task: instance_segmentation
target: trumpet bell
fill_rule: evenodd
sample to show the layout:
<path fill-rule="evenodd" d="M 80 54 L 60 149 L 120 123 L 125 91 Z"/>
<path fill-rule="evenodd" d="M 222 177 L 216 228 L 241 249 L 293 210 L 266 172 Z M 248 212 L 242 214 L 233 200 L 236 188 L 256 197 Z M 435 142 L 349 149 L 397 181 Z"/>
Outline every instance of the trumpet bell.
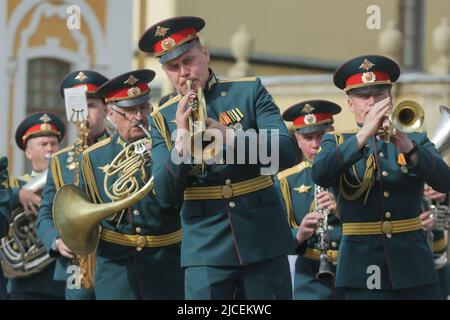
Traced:
<path fill-rule="evenodd" d="M 403 132 L 408 133 L 413 132 L 419 130 L 422 126 L 425 118 L 423 108 L 416 102 L 408 100 L 405 100 L 396 105 L 391 112 L 391 117 L 394 128 Z"/>

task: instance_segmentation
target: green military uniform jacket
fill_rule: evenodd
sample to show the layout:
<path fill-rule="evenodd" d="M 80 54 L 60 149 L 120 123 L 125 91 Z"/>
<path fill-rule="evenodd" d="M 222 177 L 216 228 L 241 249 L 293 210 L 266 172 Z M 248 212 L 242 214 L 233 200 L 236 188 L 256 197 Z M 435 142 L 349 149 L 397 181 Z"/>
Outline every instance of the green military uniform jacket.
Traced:
<path fill-rule="evenodd" d="M 291 228 L 293 237 L 295 238 L 302 221 L 307 213 L 315 211 L 315 185 L 311 178 L 312 162 L 305 160 L 295 166 L 279 173 L 277 186 L 280 192 L 281 199 Z M 294 299 L 302 300 L 334 299 L 334 279 L 324 280 L 317 280 L 315 277 L 319 269 L 318 253 L 317 249 L 318 239 L 317 235 L 314 235 L 307 240 L 306 249 L 302 248 L 303 253 L 298 256 L 295 266 L 294 289 Z M 341 237 L 342 230 L 340 222 L 334 213 L 328 214 L 327 251 L 331 271 L 335 272 L 335 265 L 337 261 L 338 249 Z"/>
<path fill-rule="evenodd" d="M 8 163 L 8 159 L 0 155 L 0 238 L 4 237 L 7 233 L 9 228 L 9 224 L 11 217 L 11 204 L 10 200 L 11 196 L 11 191 L 9 187 L 9 181 L 7 169 Z M 0 270 L 0 300 L 5 299 L 7 295 L 6 290 L 6 282 L 3 275 L 1 268 Z"/>
<path fill-rule="evenodd" d="M 66 281 L 69 275 L 67 269 L 71 263 L 70 259 L 62 256 L 59 253 L 52 250 L 52 245 L 58 237 L 58 234 L 54 224 L 52 211 L 53 201 L 57 191 L 63 186 L 67 184 L 74 184 L 75 174 L 75 170 L 77 170 L 79 160 L 74 151 L 74 146 L 69 146 L 53 154 L 50 164 L 46 184 L 41 195 L 42 200 L 37 222 L 39 236 L 42 240 L 44 246 L 51 256 L 57 257 L 54 276 L 54 280 Z M 71 294 L 69 298 L 80 299 L 93 299 L 93 292 L 88 292 L 91 290 L 70 290 Z M 100 141 L 108 138 L 106 131 L 95 140 Z M 80 153 L 79 158 L 82 157 Z"/>
<path fill-rule="evenodd" d="M 436 190 L 443 192 L 450 190 L 450 170 L 424 133 L 412 133 L 407 135 L 418 145 L 418 161 L 415 165 L 409 162 L 406 166 L 407 172 L 403 172 L 397 161 L 398 152 L 393 144 L 387 144 L 374 137 L 368 140 L 366 145 L 358 151 L 355 132 L 338 134 L 326 134 L 322 142 L 322 148 L 315 158 L 312 174 L 313 181 L 324 187 L 333 189 L 337 198 L 343 226 L 343 237 L 341 242 L 335 286 L 367 289 L 367 280 L 373 273 L 371 265 L 379 268 L 381 277 L 380 281 L 381 289 L 404 289 L 418 287 L 437 283 L 437 276 L 434 267 L 432 253 L 427 243 L 424 231 L 420 228 L 414 231 L 392 233 L 390 237 L 386 234 L 362 235 L 345 235 L 345 223 L 379 222 L 380 229 L 382 221 L 391 221 L 410 219 L 418 219 L 424 184 L 426 182 Z M 355 196 L 355 200 L 347 200 L 344 194 Z M 366 183 L 370 188 L 362 188 L 354 187 Z"/>
<path fill-rule="evenodd" d="M 182 266 L 237 266 L 250 264 L 286 254 L 294 249 L 295 243 L 292 237 L 275 188 L 270 180 L 270 185 L 257 191 L 222 199 L 184 200 L 181 215 L 183 232 L 182 249 Z M 198 167 L 186 163 L 176 164 L 171 157 L 173 143 L 171 138 L 176 128 L 174 121 L 180 95 L 178 95 L 161 106 L 152 113 L 153 118 L 151 130 L 153 142 L 154 174 L 157 195 L 166 206 L 183 199 L 183 191 L 189 187 L 199 187 L 218 186 L 237 183 L 260 177 L 262 164 L 259 158 L 252 165 L 248 160 L 243 164 L 215 164 L 205 165 L 204 172 Z M 297 156 L 295 144 L 291 139 L 277 107 L 271 96 L 263 86 L 259 78 L 247 78 L 235 81 L 218 80 L 213 73 L 204 91 L 208 117 L 219 121 L 222 116 L 228 117 L 230 127 L 255 130 L 260 133 L 262 129 L 267 129 L 270 134 L 278 138 L 280 167 L 288 168 L 294 164 Z M 253 155 L 248 140 L 238 146 L 244 148 L 247 159 L 249 154 Z M 236 154 L 229 149 L 225 152 L 236 160 Z M 237 134 L 245 132 L 236 129 Z"/>
<path fill-rule="evenodd" d="M 97 249 L 94 287 L 96 299 L 184 299 L 184 274 L 180 266 L 180 246 L 179 239 L 176 243 L 160 246 L 139 248 L 114 243 L 100 239 Z M 152 192 L 126 210 L 101 221 L 102 232 L 106 230 L 125 235 L 150 236 L 161 236 L 171 234 L 180 231 L 180 218 L 176 205 L 169 207 L 162 207 Z M 112 201 L 105 192 L 106 187 L 109 191 L 117 177 L 111 177 L 108 181 L 108 185 L 104 186 L 105 173 L 104 169 L 127 145 L 117 134 L 91 146 L 84 151 L 80 167 L 80 181 L 79 188 L 95 203 L 108 203 Z M 145 170 L 148 179 L 151 175 L 152 165 L 148 164 Z M 140 188 L 144 185 L 140 174 L 137 175 Z"/>
<path fill-rule="evenodd" d="M 56 262 L 51 262 L 45 269 L 38 273 L 24 278 L 16 278 L 8 280 L 8 292 L 11 293 L 13 292 L 49 296 L 60 299 L 64 299 L 64 290 L 65 282 L 54 280 L 53 276 L 56 266 Z M 20 207 L 19 195 L 20 187 L 24 186 L 35 174 L 33 171 L 30 176 L 27 174 L 19 178 L 10 177 L 10 181 L 12 193 L 11 205 L 13 210 Z"/>

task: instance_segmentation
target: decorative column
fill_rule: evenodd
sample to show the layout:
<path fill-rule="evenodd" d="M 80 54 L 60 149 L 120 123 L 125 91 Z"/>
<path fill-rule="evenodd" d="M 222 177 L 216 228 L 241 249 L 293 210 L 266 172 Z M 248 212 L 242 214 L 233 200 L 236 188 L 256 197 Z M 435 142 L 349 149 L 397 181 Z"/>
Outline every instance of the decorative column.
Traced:
<path fill-rule="evenodd" d="M 449 22 L 448 18 L 441 18 L 439 25 L 433 30 L 432 36 L 433 44 L 438 56 L 436 61 L 432 64 L 430 68 L 430 72 L 434 74 L 450 74 L 450 29 Z"/>
<path fill-rule="evenodd" d="M 230 44 L 233 57 L 236 59 L 236 63 L 231 67 L 228 73 L 230 78 L 238 78 L 248 76 L 250 73 L 250 67 L 248 62 L 250 53 L 253 47 L 253 39 L 246 25 L 241 25 L 236 33 L 232 36 Z"/>
<path fill-rule="evenodd" d="M 378 44 L 380 51 L 381 49 L 382 54 L 389 57 L 395 61 L 400 64 L 401 62 L 402 49 L 403 37 L 400 31 L 396 27 L 396 22 L 392 20 L 387 21 L 386 27 L 380 34 L 378 40 Z"/>

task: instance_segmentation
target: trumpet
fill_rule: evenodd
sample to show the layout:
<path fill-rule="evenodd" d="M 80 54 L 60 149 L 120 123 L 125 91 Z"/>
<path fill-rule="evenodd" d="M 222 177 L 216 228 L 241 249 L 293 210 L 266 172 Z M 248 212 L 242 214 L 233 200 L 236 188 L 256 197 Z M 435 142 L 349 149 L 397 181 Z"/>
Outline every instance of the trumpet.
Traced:
<path fill-rule="evenodd" d="M 316 275 L 316 279 L 319 280 L 333 278 L 334 274 L 331 270 L 330 264 L 328 260 L 327 250 L 328 248 L 327 238 L 328 226 L 328 218 L 329 210 L 325 208 L 319 208 L 318 199 L 318 194 L 326 190 L 320 186 L 315 185 L 315 199 L 314 197 L 315 205 L 315 209 L 319 214 L 319 221 L 318 226 L 316 230 L 316 234 L 318 238 L 317 248 L 320 252 L 320 260 L 319 269 Z"/>
<path fill-rule="evenodd" d="M 202 88 L 199 86 L 197 90 L 197 95 L 196 99 L 190 100 L 187 106 L 192 108 L 192 112 L 189 118 L 190 147 L 190 152 L 193 157 L 201 163 L 214 159 L 220 150 L 220 149 L 212 138 L 211 142 L 203 140 L 206 130 L 206 117 L 207 119 L 206 102 Z M 186 80 L 187 90 L 189 92 L 192 88 L 192 80 Z"/>
<path fill-rule="evenodd" d="M 392 136 L 396 136 L 397 130 L 407 133 L 413 132 L 418 130 L 422 127 L 424 120 L 424 112 L 422 107 L 417 102 L 406 100 L 397 104 L 387 115 L 388 120 L 392 124 L 384 128 L 381 123 L 377 133 L 381 139 L 388 143 L 390 142 Z"/>

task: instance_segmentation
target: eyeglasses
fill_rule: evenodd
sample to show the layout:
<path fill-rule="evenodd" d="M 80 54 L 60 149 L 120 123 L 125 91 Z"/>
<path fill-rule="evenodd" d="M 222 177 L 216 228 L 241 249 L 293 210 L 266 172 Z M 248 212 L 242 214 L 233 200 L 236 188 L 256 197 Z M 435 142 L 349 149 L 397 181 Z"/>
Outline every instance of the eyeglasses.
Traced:
<path fill-rule="evenodd" d="M 112 107 L 110 107 L 111 109 L 120 115 L 125 118 L 127 118 L 127 115 L 132 116 L 137 116 L 139 112 L 140 113 L 143 115 L 144 115 L 150 112 L 151 108 L 151 106 L 150 104 L 146 104 L 139 107 L 134 108 L 130 110 L 123 111 L 123 112 L 116 109 Z"/>

